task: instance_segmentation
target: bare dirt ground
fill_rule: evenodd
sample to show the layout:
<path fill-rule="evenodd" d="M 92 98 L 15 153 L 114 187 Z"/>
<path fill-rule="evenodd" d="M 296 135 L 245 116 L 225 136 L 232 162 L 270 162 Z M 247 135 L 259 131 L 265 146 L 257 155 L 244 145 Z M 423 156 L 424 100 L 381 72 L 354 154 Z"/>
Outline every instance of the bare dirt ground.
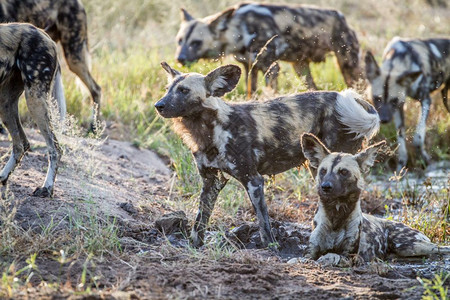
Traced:
<path fill-rule="evenodd" d="M 75 293 L 87 259 L 81 255 L 63 263 L 57 261 L 55 252 L 38 244 L 37 271 L 30 284 L 16 293 L 14 299 L 194 299 L 204 298 L 235 299 L 420 299 L 424 291 L 415 277 L 419 276 L 430 277 L 441 269 L 450 270 L 450 260 L 432 260 L 404 263 L 396 262 L 352 269 L 327 268 L 310 261 L 287 263 L 290 257 L 301 257 L 310 231 L 309 224 L 278 222 L 272 223 L 282 247 L 279 254 L 257 248 L 258 236 L 254 223 L 243 223 L 229 237 L 238 236 L 244 241 L 242 249 L 233 251 L 228 256 L 215 260 L 210 255 L 201 255 L 186 246 L 186 241 L 181 234 L 162 234 L 159 230 L 169 230 L 169 226 L 160 219 L 164 214 L 172 212 L 171 207 L 163 203 L 169 194 L 172 172 L 154 152 L 135 148 L 130 143 L 108 140 L 96 150 L 82 151 L 83 143 L 79 144 L 78 150 L 67 154 L 62 160 L 53 199 L 44 199 L 30 196 L 34 189 L 43 181 L 47 163 L 44 144 L 39 134 L 33 130 L 28 130 L 30 140 L 34 148 L 24 158 L 9 180 L 9 192 L 16 208 L 15 220 L 25 231 L 43 235 L 42 231 L 51 223 L 52 237 L 64 239 L 64 232 L 74 222 L 68 217 L 80 212 L 93 213 L 101 220 L 115 218 L 122 252 L 107 252 L 89 263 L 87 275 L 90 279 L 90 292 Z M 4 137 L 0 144 L 0 154 L 7 154 L 10 144 Z M 19 263 L 23 265 L 26 257 L 21 257 Z M 36 244 L 45 241 L 36 238 Z M 304 203 L 314 208 L 314 203 Z M 181 221 L 182 230 L 187 225 Z"/>

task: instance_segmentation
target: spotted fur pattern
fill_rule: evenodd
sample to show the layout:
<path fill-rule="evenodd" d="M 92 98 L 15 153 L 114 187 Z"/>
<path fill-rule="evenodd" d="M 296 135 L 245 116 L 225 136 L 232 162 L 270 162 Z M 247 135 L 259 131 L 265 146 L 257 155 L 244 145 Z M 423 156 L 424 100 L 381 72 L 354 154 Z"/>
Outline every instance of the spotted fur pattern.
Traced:
<path fill-rule="evenodd" d="M 259 56 L 250 76 L 252 92 L 256 89 L 258 71 L 262 71 L 265 75 L 266 83 L 276 90 L 277 76 L 279 67 L 276 61 L 281 60 L 290 62 L 299 76 L 305 76 L 309 88 L 315 89 L 315 85 L 309 69 L 309 62 L 324 62 L 327 53 L 334 52 L 347 85 L 351 86 L 362 76 L 359 67 L 359 44 L 354 31 L 350 29 L 344 17 L 339 11 L 302 5 L 293 6 L 251 3 L 253 4 L 239 4 L 220 13 L 200 19 L 195 19 L 186 11 L 182 9 L 182 23 L 176 38 L 178 45 L 176 52 L 177 61 L 183 63 L 195 61 L 201 58 L 215 59 L 224 55 L 232 55 L 244 65 L 247 75 L 258 54 L 265 45 L 266 47 Z M 274 38 L 270 43 L 266 44 L 271 38 Z"/>
<path fill-rule="evenodd" d="M 85 10 L 80 0 L 0 0 L 0 22 L 25 22 L 30 23 L 46 31 L 49 36 L 56 42 L 60 42 L 62 46 L 67 63 L 70 70 L 75 73 L 88 88 L 94 103 L 93 116 L 99 116 L 101 96 L 101 89 L 92 76 L 90 72 L 90 57 L 88 45 L 87 18 Z"/>
<path fill-rule="evenodd" d="M 50 96 L 61 97 L 62 84 L 61 84 L 57 54 L 56 45 L 46 33 L 29 24 L 9 23 L 11 24 L 0 24 L 0 117 L 11 135 L 13 147 L 10 159 L 0 173 L 0 180 L 4 186 L 9 176 L 30 146 L 20 122 L 18 110 L 18 103 L 20 95 L 25 91 L 25 96 L 29 112 L 36 123 L 45 139 L 49 153 L 49 164 L 46 178 L 43 186 L 35 190 L 34 195 L 45 197 L 52 195 L 58 164 L 61 156 L 61 150 L 49 120 L 48 101 Z M 65 99 L 58 98 L 59 103 Z"/>
<path fill-rule="evenodd" d="M 365 185 L 362 173 L 366 172 L 374 163 L 377 151 L 385 142 L 380 142 L 355 155 L 344 153 L 331 152 L 315 135 L 306 133 L 302 137 L 302 147 L 304 155 L 309 161 L 311 165 L 319 167 L 316 179 L 318 192 L 320 197 L 318 209 L 314 219 L 314 229 L 310 237 L 308 251 L 308 256 L 313 259 L 326 264 L 345 267 L 355 263 L 370 262 L 376 259 L 384 259 L 391 255 L 406 257 L 413 256 L 424 256 L 434 254 L 450 254 L 450 246 L 438 246 L 432 243 L 424 234 L 401 223 L 380 218 L 362 213 L 360 205 L 360 195 Z"/>
<path fill-rule="evenodd" d="M 407 164 L 407 157 L 405 127 L 405 121 L 403 107 L 407 96 L 417 100 L 421 102 L 421 112 L 413 141 L 418 153 L 427 163 L 431 159 L 430 155 L 426 152 L 424 144 L 426 131 L 426 123 L 429 113 L 431 102 L 430 93 L 443 86 L 442 92 L 443 102 L 450 113 L 450 105 L 448 101 L 448 91 L 450 87 L 450 39 L 431 39 L 423 40 L 394 38 L 387 46 L 384 51 L 382 65 L 378 66 L 372 54 L 368 52 L 365 59 L 366 63 L 366 73 L 369 83 L 369 92 L 380 115 L 380 119 L 384 123 L 390 122 L 393 116 L 397 129 L 399 149 L 397 170 L 399 170 Z"/>
<path fill-rule="evenodd" d="M 169 83 L 166 95 L 154 105 L 161 116 L 173 120 L 175 132 L 181 136 L 194 155 L 199 172 L 203 180 L 203 187 L 200 197 L 200 207 L 191 235 L 194 245 L 198 246 L 202 244 L 206 227 L 218 195 L 227 182 L 228 175 L 236 178 L 244 186 L 255 209 L 258 218 L 262 240 L 266 245 L 274 241 L 270 227 L 267 207 L 264 198 L 264 184 L 263 175 L 273 175 L 301 165 L 305 160 L 300 148 L 300 135 L 305 132 L 311 132 L 321 137 L 327 145 L 334 149 L 354 153 L 360 148 L 364 139 L 371 138 L 378 128 L 379 120 L 375 109 L 367 102 L 361 99 L 355 99 L 355 93 L 321 92 L 312 92 L 282 97 L 265 102 L 230 103 L 223 101 L 220 97 L 234 89 L 240 78 L 240 68 L 234 65 L 228 65 L 212 71 L 205 76 L 197 73 L 180 73 L 163 62 L 163 67 L 169 75 Z M 360 119 L 359 125 L 353 128 L 349 126 L 349 120 Z M 355 107 L 348 110 L 338 109 L 342 106 Z M 339 111 L 345 111 L 346 115 L 340 115 Z M 364 121 L 371 126 L 364 126 Z"/>

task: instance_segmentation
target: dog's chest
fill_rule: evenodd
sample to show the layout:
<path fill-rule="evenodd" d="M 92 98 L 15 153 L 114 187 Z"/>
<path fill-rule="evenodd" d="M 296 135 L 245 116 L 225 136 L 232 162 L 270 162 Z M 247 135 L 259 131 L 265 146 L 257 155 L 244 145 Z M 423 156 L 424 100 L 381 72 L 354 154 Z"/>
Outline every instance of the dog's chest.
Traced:
<path fill-rule="evenodd" d="M 199 168 L 217 168 L 230 173 L 234 170 L 236 166 L 236 162 L 231 159 L 229 154 L 227 156 L 227 147 L 229 142 L 232 137 L 232 133 L 224 128 L 221 124 L 215 124 L 210 141 L 202 151 L 195 153 L 195 157 Z"/>

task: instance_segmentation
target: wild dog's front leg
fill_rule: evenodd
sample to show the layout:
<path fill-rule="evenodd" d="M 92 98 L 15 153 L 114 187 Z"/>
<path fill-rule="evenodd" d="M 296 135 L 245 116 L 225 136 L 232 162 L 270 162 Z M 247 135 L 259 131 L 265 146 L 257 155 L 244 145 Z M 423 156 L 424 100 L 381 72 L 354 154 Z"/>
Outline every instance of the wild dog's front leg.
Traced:
<path fill-rule="evenodd" d="M 430 109 L 431 99 L 429 95 L 421 101 L 421 114 L 414 138 L 413 143 L 415 147 L 417 152 L 421 155 L 427 164 L 430 164 L 431 158 L 427 152 L 426 152 L 424 143 L 425 139 L 426 129 L 426 124 Z"/>
<path fill-rule="evenodd" d="M 266 86 L 269 86 L 274 92 L 277 91 L 278 85 L 278 75 L 280 70 L 280 66 L 276 61 L 269 66 L 263 69 L 265 78 Z"/>
<path fill-rule="evenodd" d="M 321 252 L 320 246 L 321 242 L 320 240 L 320 236 L 317 229 L 315 229 L 311 234 L 308 245 L 306 257 L 313 260 L 317 260 L 320 256 Z"/>
<path fill-rule="evenodd" d="M 260 234 L 262 242 L 264 246 L 268 246 L 276 241 L 272 233 L 270 224 L 269 219 L 267 206 L 264 199 L 264 180 L 262 176 L 258 174 L 247 178 L 240 181 L 244 186 L 246 190 L 257 215 L 260 230 Z"/>
<path fill-rule="evenodd" d="M 196 218 L 193 228 L 191 232 L 191 241 L 194 247 L 199 247 L 203 245 L 204 241 L 205 230 L 212 212 L 219 193 L 223 188 L 226 184 L 228 180 L 219 169 L 214 169 L 208 168 L 204 168 L 199 170 L 202 177 L 203 182 L 203 186 L 200 197 L 199 209 Z"/>
<path fill-rule="evenodd" d="M 243 63 L 245 71 L 246 84 L 247 94 L 248 98 L 249 98 L 253 95 L 257 88 L 258 72 L 259 71 L 257 67 L 255 65 L 252 69 L 248 61 L 244 61 Z"/>
<path fill-rule="evenodd" d="M 294 69 L 298 76 L 301 77 L 305 76 L 306 82 L 308 89 L 313 90 L 317 90 L 317 89 L 310 71 L 309 63 L 304 61 L 300 61 L 298 62 L 293 64 Z"/>
<path fill-rule="evenodd" d="M 397 172 L 400 172 L 401 169 L 406 166 L 408 156 L 407 152 L 405 134 L 405 128 L 404 119 L 403 104 L 401 107 L 397 108 L 394 112 L 394 121 L 397 131 L 398 154 Z"/>
<path fill-rule="evenodd" d="M 20 122 L 18 110 L 18 95 L 17 98 L 3 104 L 3 110 L 0 110 L 0 116 L 4 123 L 6 127 L 10 133 L 12 139 L 13 147 L 11 155 L 7 163 L 2 170 L 0 174 L 0 182 L 5 185 L 9 176 L 15 168 L 20 161 L 25 152 L 29 149 L 30 145 L 26 137 Z"/>

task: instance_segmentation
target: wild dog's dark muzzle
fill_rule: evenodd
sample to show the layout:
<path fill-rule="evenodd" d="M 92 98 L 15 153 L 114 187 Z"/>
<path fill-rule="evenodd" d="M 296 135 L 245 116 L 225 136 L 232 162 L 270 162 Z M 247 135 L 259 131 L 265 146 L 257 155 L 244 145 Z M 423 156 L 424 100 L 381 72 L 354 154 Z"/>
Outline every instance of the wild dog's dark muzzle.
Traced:
<path fill-rule="evenodd" d="M 177 57 L 177 61 L 183 65 L 185 65 L 196 61 L 199 59 L 199 55 L 197 51 L 192 47 L 187 46 L 183 46 L 180 51 Z"/>
<path fill-rule="evenodd" d="M 166 105 L 165 97 L 161 99 L 154 105 L 154 106 L 159 113 L 162 114 Z"/>
<path fill-rule="evenodd" d="M 183 65 L 185 65 L 187 61 L 187 57 L 185 55 L 181 55 L 181 54 L 177 57 L 177 61 Z"/>
<path fill-rule="evenodd" d="M 326 181 L 322 183 L 320 187 L 321 187 L 322 192 L 327 193 L 328 193 L 332 192 L 333 188 L 333 184 L 329 181 Z"/>
<path fill-rule="evenodd" d="M 392 108 L 387 104 L 382 104 L 378 111 L 381 123 L 388 123 L 391 121 L 392 117 Z"/>

